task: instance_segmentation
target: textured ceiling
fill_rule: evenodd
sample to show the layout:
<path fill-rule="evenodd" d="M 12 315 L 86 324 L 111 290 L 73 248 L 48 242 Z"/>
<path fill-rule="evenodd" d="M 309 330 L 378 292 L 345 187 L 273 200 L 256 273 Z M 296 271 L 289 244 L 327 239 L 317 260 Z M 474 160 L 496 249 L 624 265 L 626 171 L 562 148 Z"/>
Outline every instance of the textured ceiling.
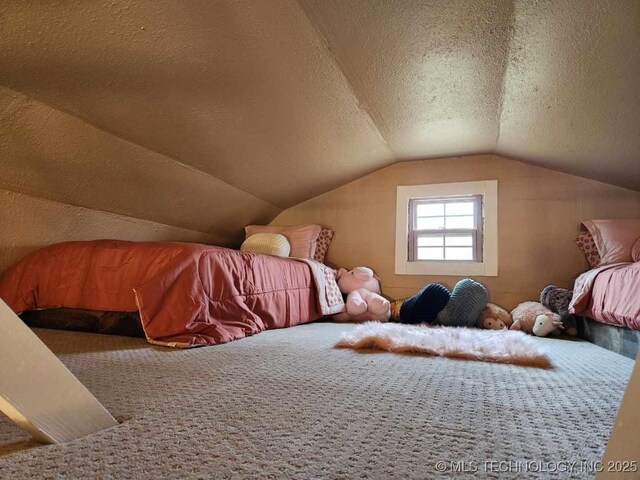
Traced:
<path fill-rule="evenodd" d="M 618 185 L 640 190 L 640 0 L 617 0 L 531 1 L 523 0 L 515 3 L 514 10 L 515 21 L 504 85 L 503 106 L 496 152 L 522 159 L 540 165 Z"/>
<path fill-rule="evenodd" d="M 640 190 L 640 0 L 513 0 L 270 0 L 58 2 L 0 1 L 0 86 L 0 182 L 0 187 L 93 208 L 140 217 L 202 231 L 234 232 L 250 221 L 266 221 L 285 208 L 399 160 L 492 151 L 564 171 Z"/>
<path fill-rule="evenodd" d="M 299 0 L 312 24 L 327 41 L 339 65 L 396 156 L 404 158 L 483 152 L 494 149 L 499 130 L 500 99 L 511 31 L 512 3 L 499 0 L 450 0 L 437 2 L 372 0 Z"/>

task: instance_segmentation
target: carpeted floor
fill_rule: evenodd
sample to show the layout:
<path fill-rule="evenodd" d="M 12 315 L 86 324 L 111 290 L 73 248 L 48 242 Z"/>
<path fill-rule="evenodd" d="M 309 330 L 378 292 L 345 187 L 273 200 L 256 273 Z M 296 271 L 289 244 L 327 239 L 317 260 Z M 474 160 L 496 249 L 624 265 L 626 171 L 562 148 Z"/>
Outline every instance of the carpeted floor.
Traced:
<path fill-rule="evenodd" d="M 150 346 L 140 339 L 37 330 L 39 336 L 122 423 L 116 427 L 68 444 L 38 446 L 4 417 L 0 418 L 0 478 L 398 478 L 471 477 L 520 478 L 549 476 L 549 470 L 560 470 L 552 476 L 582 478 L 595 476 L 585 472 L 593 462 L 600 460 L 633 365 L 632 360 L 584 342 L 542 339 L 556 367 L 550 370 L 441 358 L 332 348 L 342 333 L 353 325 L 319 323 L 261 334 L 225 345 L 184 351 Z M 568 462 L 577 462 L 571 474 Z"/>

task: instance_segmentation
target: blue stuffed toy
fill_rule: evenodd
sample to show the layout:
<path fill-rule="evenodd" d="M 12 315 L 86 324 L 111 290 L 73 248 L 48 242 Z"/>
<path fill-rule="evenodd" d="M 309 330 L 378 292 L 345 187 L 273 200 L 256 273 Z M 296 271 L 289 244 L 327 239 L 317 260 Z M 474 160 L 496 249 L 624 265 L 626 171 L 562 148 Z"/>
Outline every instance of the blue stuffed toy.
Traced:
<path fill-rule="evenodd" d="M 451 292 L 443 285 L 436 283 L 432 283 L 425 286 L 415 295 L 405 299 L 392 302 L 391 311 L 391 321 L 408 324 L 431 323 L 437 323 L 445 326 L 464 327 L 474 327 L 480 314 L 487 304 L 489 296 L 485 286 L 471 279 L 466 278 L 459 281 Z"/>

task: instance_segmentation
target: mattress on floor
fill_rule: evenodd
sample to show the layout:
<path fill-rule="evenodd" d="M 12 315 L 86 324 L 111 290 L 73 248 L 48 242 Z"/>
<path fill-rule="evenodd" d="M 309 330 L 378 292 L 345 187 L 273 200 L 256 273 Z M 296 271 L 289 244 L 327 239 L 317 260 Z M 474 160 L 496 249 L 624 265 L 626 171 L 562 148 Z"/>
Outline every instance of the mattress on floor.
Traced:
<path fill-rule="evenodd" d="M 580 275 L 575 282 L 570 308 L 573 313 L 588 317 L 609 325 L 640 331 L 640 262 L 630 263 L 625 262 L 607 265 L 590 270 Z"/>
<path fill-rule="evenodd" d="M 50 309 L 25 311 L 19 315 L 25 324 L 33 328 L 42 328 L 114 335 L 118 335 L 145 338 L 144 332 L 138 312 L 123 312 L 65 308 L 52 308 Z"/>
<path fill-rule="evenodd" d="M 577 317 L 578 336 L 592 343 L 635 360 L 640 350 L 640 331 L 627 328 L 614 326 L 585 317 Z"/>
<path fill-rule="evenodd" d="M 401 478 L 466 477 L 505 478 L 504 468 L 546 468 L 539 462 L 582 462 L 587 466 L 601 458 L 634 362 L 629 359 L 580 340 L 536 339 L 546 347 L 556 367 L 550 370 L 424 356 L 366 352 L 332 348 L 341 334 L 353 325 L 319 323 L 266 332 L 227 344 L 192 350 L 175 350 L 151 346 L 142 339 L 49 330 L 35 331 L 122 424 L 68 444 L 37 446 L 6 418 L 0 418 L 0 478 Z M 511 478 L 539 478 L 540 474 L 522 470 Z M 572 478 L 594 478 L 594 473 L 582 472 Z M 571 477 L 565 470 L 556 477 Z M 466 475 L 453 471 L 465 467 Z"/>
<path fill-rule="evenodd" d="M 324 312 L 320 302 L 328 292 L 317 287 L 321 283 L 330 283 L 339 294 L 332 271 L 309 259 L 284 258 L 201 244 L 173 242 L 135 242 L 116 240 L 93 240 L 68 242 L 46 246 L 29 254 L 7 270 L 0 278 L 0 296 L 15 313 L 59 307 L 121 312 L 139 312 L 145 336 L 151 343 L 184 348 L 225 343 L 269 329 L 281 328 L 317 320 L 325 314 L 338 313 L 344 306 L 340 295 L 335 295 L 335 312 L 328 308 Z"/>

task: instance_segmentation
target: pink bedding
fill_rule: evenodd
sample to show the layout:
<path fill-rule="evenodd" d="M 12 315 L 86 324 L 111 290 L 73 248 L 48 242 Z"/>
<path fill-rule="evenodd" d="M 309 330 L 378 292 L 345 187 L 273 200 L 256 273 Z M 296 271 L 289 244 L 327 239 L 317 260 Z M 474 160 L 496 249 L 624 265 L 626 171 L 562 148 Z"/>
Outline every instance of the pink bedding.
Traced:
<path fill-rule="evenodd" d="M 601 322 L 617 326 L 640 330 L 640 262 L 633 263 L 619 263 L 605 266 L 590 270 L 580 275 L 576 280 L 570 310 L 574 313 L 592 318 Z"/>
<path fill-rule="evenodd" d="M 171 346 L 186 347 L 224 343 L 266 330 L 305 323 L 321 318 L 325 305 L 320 305 L 312 267 L 304 262 L 204 245 L 180 243 L 148 243 L 102 240 L 86 242 L 71 242 L 43 248 L 23 259 L 5 273 L 0 283 L 0 297 L 17 313 L 27 310 L 61 307 L 119 311 L 139 311 L 145 333 L 149 342 Z M 343 306 L 334 304 L 335 311 Z"/>

